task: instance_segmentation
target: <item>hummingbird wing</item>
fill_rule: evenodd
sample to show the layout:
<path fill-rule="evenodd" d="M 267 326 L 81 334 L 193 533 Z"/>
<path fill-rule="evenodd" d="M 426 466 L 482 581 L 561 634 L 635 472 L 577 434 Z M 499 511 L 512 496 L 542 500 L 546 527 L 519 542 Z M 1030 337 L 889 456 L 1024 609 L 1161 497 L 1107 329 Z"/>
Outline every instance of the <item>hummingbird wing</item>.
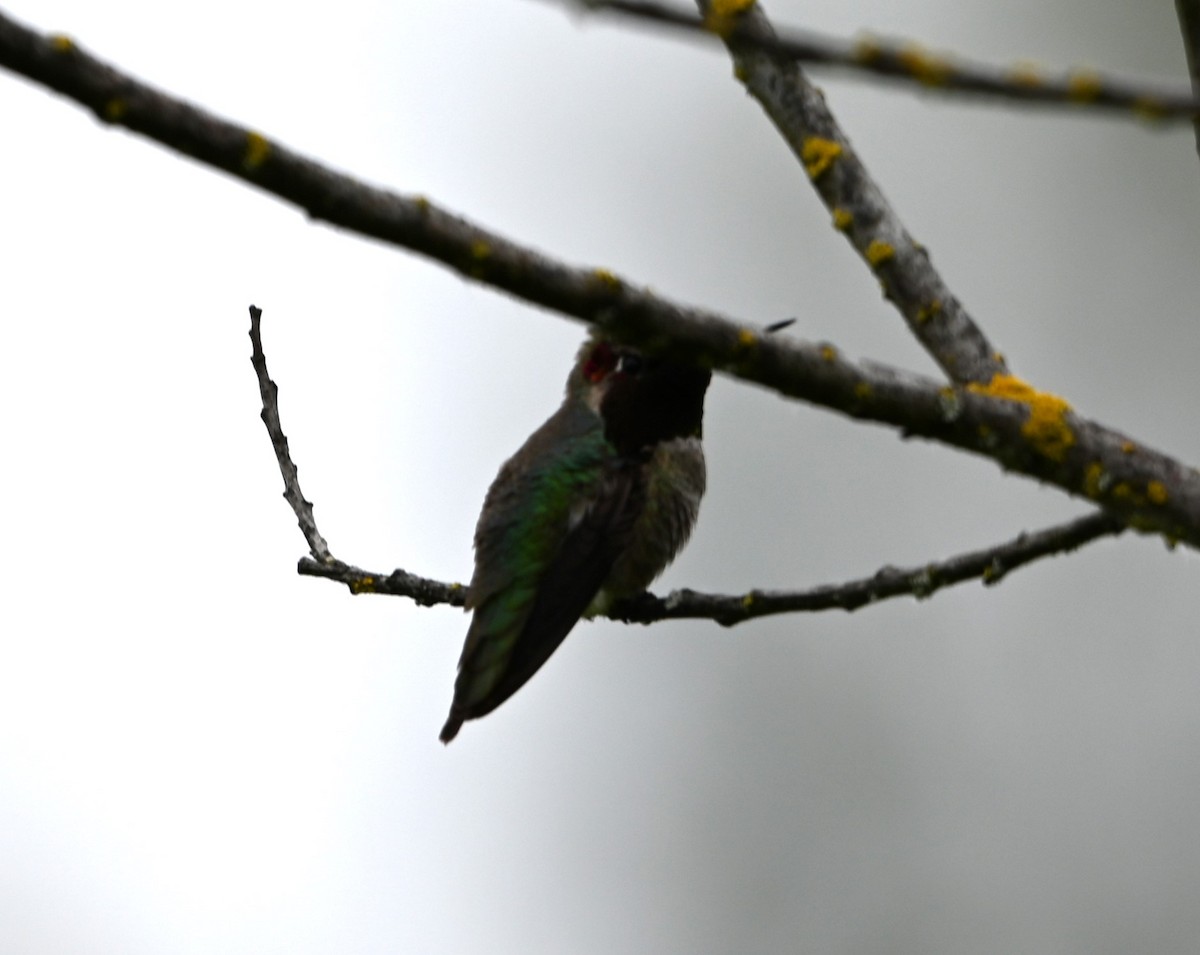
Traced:
<path fill-rule="evenodd" d="M 572 461 L 538 461 L 543 427 L 517 455 L 531 451 L 534 460 L 516 468 L 505 465 L 493 486 L 476 536 L 477 566 L 467 600 L 474 613 L 463 650 L 450 714 L 440 736 L 445 743 L 455 736 L 463 721 L 485 715 L 515 693 L 544 663 L 565 638 L 596 595 L 620 553 L 627 547 L 645 495 L 644 469 L 638 461 L 617 456 L 599 432 L 578 442 Z"/>
<path fill-rule="evenodd" d="M 621 461 L 609 469 L 592 499 L 572 517 L 574 522 L 557 554 L 540 581 L 531 609 L 513 649 L 504 674 L 493 689 L 494 707 L 522 686 L 544 663 L 567 635 L 595 597 L 620 554 L 628 547 L 635 521 L 643 506 L 645 486 L 641 467 L 634 462 Z"/>

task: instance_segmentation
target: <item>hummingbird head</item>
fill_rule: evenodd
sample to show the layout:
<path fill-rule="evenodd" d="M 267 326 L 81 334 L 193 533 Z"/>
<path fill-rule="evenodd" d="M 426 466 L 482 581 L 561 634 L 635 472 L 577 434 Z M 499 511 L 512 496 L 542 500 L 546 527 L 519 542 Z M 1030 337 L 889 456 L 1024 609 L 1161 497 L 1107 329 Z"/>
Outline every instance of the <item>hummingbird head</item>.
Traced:
<path fill-rule="evenodd" d="M 704 397 L 711 378 L 709 370 L 655 356 L 647 356 L 635 349 L 593 335 L 585 343 L 580 352 L 568 386 L 569 394 L 580 396 L 604 421 L 606 438 L 623 454 L 634 454 L 659 443 L 677 438 L 701 435 Z"/>

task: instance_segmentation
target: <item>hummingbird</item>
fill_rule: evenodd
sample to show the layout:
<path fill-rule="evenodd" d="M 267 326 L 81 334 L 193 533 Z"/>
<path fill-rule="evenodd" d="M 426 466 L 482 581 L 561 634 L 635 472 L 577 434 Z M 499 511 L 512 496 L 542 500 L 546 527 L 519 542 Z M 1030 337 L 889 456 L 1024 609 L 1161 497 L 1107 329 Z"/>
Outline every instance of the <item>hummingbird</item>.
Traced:
<path fill-rule="evenodd" d="M 592 332 L 580 349 L 566 383 L 564 402 L 500 469 L 487 494 L 474 536 L 475 566 L 464 604 L 473 614 L 459 662 L 452 705 L 439 739 L 446 744 L 456 736 L 464 721 L 485 716 L 522 687 L 556 650 L 580 618 L 605 613 L 616 601 L 643 592 L 682 548 L 693 528 L 707 480 L 701 437 L 704 398 L 712 375 L 709 370 L 642 353 Z"/>

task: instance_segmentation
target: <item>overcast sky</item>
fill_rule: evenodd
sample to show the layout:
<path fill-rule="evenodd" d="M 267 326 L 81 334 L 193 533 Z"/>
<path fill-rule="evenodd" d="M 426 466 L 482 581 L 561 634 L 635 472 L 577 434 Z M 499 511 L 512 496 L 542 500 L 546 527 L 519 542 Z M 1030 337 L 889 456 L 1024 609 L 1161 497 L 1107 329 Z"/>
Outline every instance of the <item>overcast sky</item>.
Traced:
<path fill-rule="evenodd" d="M 582 327 L 498 295 L 408 254 L 341 234 L 264 195 L 94 119 L 82 108 L 0 73 L 5 173 L 0 179 L 2 515 L 0 630 L 0 949 L 32 953 L 716 953 L 739 952 L 954 953 L 1187 951 L 1200 934 L 1200 594 L 1197 555 L 1130 535 L 1019 572 L 992 589 L 976 585 L 845 614 L 795 616 L 726 629 L 698 621 L 643 628 L 584 623 L 522 692 L 445 748 L 437 741 L 467 620 L 459 610 L 349 594 L 293 572 L 304 549 L 263 429 L 249 355 L 247 305 L 263 307 L 266 348 L 304 488 L 335 555 L 367 567 L 466 581 L 477 509 L 498 466 L 556 406 Z M 512 238 L 756 323 L 797 316 L 793 334 L 869 358 L 934 373 L 718 50 L 526 0 L 346 1 L 318 12 L 252 0 L 189 5 L 9 0 L 5 12 L 45 32 L 59 31 L 143 79 L 369 181 L 428 197 Z M 932 98 L 843 77 L 818 76 L 831 106 L 901 216 L 1019 374 L 1104 422 L 1194 464 L 1199 458 L 1200 169 L 1190 129 Z M 976 548 L 1086 511 L 1080 503 L 974 460 L 718 378 L 706 405 L 710 488 L 692 544 L 657 586 L 729 591 L 827 583 Z M 868 28 L 988 60 L 1080 64 L 1181 83 L 1186 69 L 1170 0 L 1017 0 L 1011 3 L 774 0 L 776 20 L 845 36 Z"/>

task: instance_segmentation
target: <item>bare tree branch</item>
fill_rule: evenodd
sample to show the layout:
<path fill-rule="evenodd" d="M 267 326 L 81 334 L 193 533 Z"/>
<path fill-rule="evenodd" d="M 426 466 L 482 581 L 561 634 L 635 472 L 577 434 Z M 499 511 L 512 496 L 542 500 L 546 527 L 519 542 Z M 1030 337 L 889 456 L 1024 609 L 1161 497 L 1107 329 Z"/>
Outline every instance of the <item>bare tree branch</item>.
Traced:
<path fill-rule="evenodd" d="M 953 388 L 893 368 L 849 363 L 832 346 L 802 343 L 729 321 L 714 312 L 683 306 L 630 285 L 605 270 L 572 268 L 477 227 L 418 198 L 403 197 L 338 174 L 263 137 L 154 90 L 96 61 L 67 40 L 42 38 L 0 15 L 0 63 L 76 99 L 103 116 L 300 206 L 315 217 L 408 248 L 453 267 L 470 278 L 598 326 L 614 336 L 653 351 L 668 348 L 681 359 L 705 364 L 796 398 L 991 458 L 1007 469 L 1044 481 L 1101 506 L 1131 526 L 1200 547 L 1200 472 L 1075 413 L 1066 402 L 1004 374 L 992 377 L 988 383 Z"/>
<path fill-rule="evenodd" d="M 1176 0 L 1177 15 L 1179 20 L 1194 94 L 1200 95 L 1200 0 Z M 1200 151 L 1200 116 L 1192 118 L 1196 136 L 1198 153 Z"/>
<path fill-rule="evenodd" d="M 466 590 L 461 584 L 447 584 L 396 570 L 387 575 L 372 574 L 335 558 L 317 527 L 312 503 L 306 499 L 299 484 L 298 469 L 291 457 L 288 440 L 283 431 L 278 404 L 278 386 L 270 377 L 262 344 L 261 329 L 262 310 L 251 304 L 249 308 L 251 323 L 252 363 L 258 383 L 262 405 L 260 416 L 267 429 L 285 487 L 283 496 L 294 513 L 312 556 L 300 559 L 297 571 L 303 575 L 324 577 L 345 583 L 353 593 L 375 592 L 409 597 L 421 605 L 449 604 L 462 607 Z"/>
<path fill-rule="evenodd" d="M 1111 114 L 1165 121 L 1193 121 L 1200 110 L 1200 99 L 1192 92 L 1103 75 L 1091 70 L 1045 71 L 1026 63 L 1003 67 L 971 62 L 960 57 L 929 52 L 912 43 L 899 43 L 868 37 L 852 41 L 792 28 L 777 28 L 777 34 L 769 35 L 751 31 L 737 19 L 703 18 L 671 5 L 644 0 L 568 0 L 569 5 L 602 14 L 609 13 L 700 36 L 724 35 L 729 42 L 797 62 L 884 77 L 921 92 L 934 92 L 947 95 L 976 94 L 1024 104 L 1107 111 Z M 1195 0 L 1175 0 L 1182 11 L 1183 6 Z"/>
<path fill-rule="evenodd" d="M 759 103 L 804 168 L 833 219 L 881 283 L 885 296 L 898 308 L 914 335 L 953 381 L 983 383 L 1008 372 L 1003 359 L 933 267 L 926 249 L 912 238 L 857 154 L 825 103 L 823 94 L 812 85 L 794 62 L 764 51 L 758 43 L 771 41 L 776 35 L 759 3 L 723 1 L 722 9 L 730 8 L 741 12 L 721 15 L 729 26 L 720 30 L 735 64 L 735 74 Z M 696 2 L 711 23 L 715 4 L 707 0 Z"/>
<path fill-rule="evenodd" d="M 841 584 L 823 586 L 803 591 L 773 591 L 753 590 L 741 595 L 702 594 L 687 589 L 673 592 L 665 597 L 644 594 L 615 606 L 609 616 L 629 622 L 648 623 L 665 619 L 710 618 L 726 627 L 767 615 L 835 609 L 850 611 L 894 597 L 913 596 L 921 600 L 946 587 L 977 579 L 990 586 L 999 582 L 1009 572 L 1044 557 L 1068 553 L 1092 541 L 1124 532 L 1125 526 L 1107 514 L 1097 513 L 1033 533 L 1023 533 L 1009 542 L 922 566 L 906 568 L 883 567 L 872 576 Z"/>
<path fill-rule="evenodd" d="M 706 594 L 683 588 L 661 597 L 648 592 L 615 605 L 607 617 L 624 622 L 648 624 L 669 619 L 711 619 L 726 627 L 765 616 L 836 609 L 851 611 L 889 599 L 907 596 L 925 599 L 942 589 L 976 579 L 989 586 L 997 583 L 1010 572 L 1042 558 L 1068 553 L 1096 540 L 1121 533 L 1127 528 L 1109 515 L 1096 513 L 1033 533 L 1025 533 L 1003 544 L 917 567 L 906 568 L 884 567 L 868 578 L 800 591 L 775 591 L 753 590 L 741 595 Z M 464 585 L 441 583 L 399 569 L 385 575 L 335 561 L 327 564 L 303 557 L 298 564 L 298 573 L 342 582 L 355 595 L 367 593 L 407 597 L 424 606 L 439 604 L 462 606 L 466 592 Z"/>
<path fill-rule="evenodd" d="M 406 597 L 423 606 L 432 606 L 440 604 L 463 607 L 467 588 L 459 583 L 446 583 L 418 576 L 400 569 L 387 573 L 372 572 L 336 560 L 331 563 L 321 563 L 306 557 L 300 559 L 296 570 L 300 575 L 324 578 L 345 584 L 352 594 L 358 595 L 367 593 Z"/>
<path fill-rule="evenodd" d="M 1070 551 L 1101 537 L 1122 533 L 1126 526 L 1108 514 L 1098 513 L 1032 534 L 1023 534 L 1007 543 L 916 568 L 904 569 L 885 567 L 866 579 L 804 591 L 751 591 L 743 595 L 716 595 L 681 589 L 661 598 L 648 593 L 618 604 L 608 615 L 613 619 L 646 624 L 665 619 L 706 618 L 728 626 L 759 617 L 784 613 L 833 609 L 851 610 L 888 598 L 911 595 L 922 599 L 945 587 L 976 578 L 993 585 L 1011 571 L 1040 558 Z M 321 577 L 345 584 L 353 595 L 372 593 L 408 597 L 423 606 L 442 604 L 463 607 L 467 588 L 458 583 L 444 583 L 398 569 L 386 574 L 367 571 L 334 558 L 316 526 L 312 506 L 300 489 L 297 468 L 291 458 L 278 411 L 278 387 L 269 375 L 261 338 L 261 310 L 250 305 L 252 358 L 263 406 L 261 417 L 267 428 L 285 486 L 284 498 L 292 509 L 314 558 L 301 558 L 296 571 L 302 575 Z"/>
<path fill-rule="evenodd" d="M 298 470 L 291 457 L 287 438 L 283 432 L 278 410 L 278 386 L 269 376 L 261 339 L 261 310 L 251 304 L 249 308 L 251 321 L 252 363 L 258 383 L 263 407 L 260 416 L 268 432 L 285 485 L 284 497 L 297 517 L 299 526 L 309 546 L 310 552 L 316 560 L 324 564 L 335 562 L 326 542 L 317 529 L 311 503 L 304 496 L 299 485 Z"/>

